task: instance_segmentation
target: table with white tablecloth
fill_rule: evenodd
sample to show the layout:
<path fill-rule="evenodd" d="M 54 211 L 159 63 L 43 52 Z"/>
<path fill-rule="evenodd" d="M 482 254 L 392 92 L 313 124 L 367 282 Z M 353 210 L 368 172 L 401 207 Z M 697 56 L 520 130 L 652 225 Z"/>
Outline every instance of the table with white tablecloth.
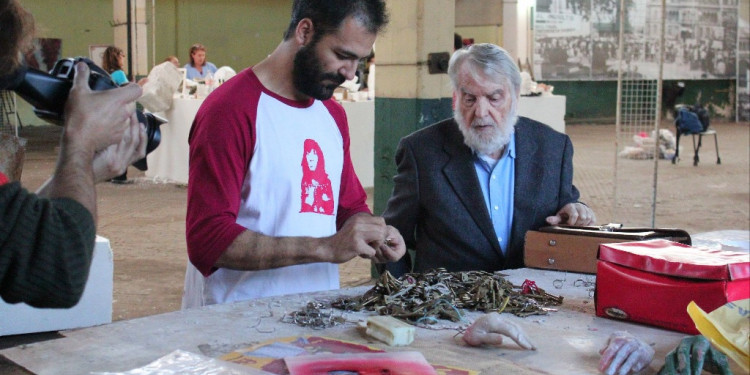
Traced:
<path fill-rule="evenodd" d="M 348 121 L 350 132 L 350 154 L 355 171 L 362 185 L 366 188 L 374 186 L 374 129 L 375 125 L 374 104 L 373 100 L 352 102 L 346 101 L 341 103 L 347 114 Z"/>
<path fill-rule="evenodd" d="M 176 96 L 170 109 L 156 114 L 167 119 L 168 123 L 161 125 L 161 144 L 147 156 L 148 169 L 145 173 L 147 177 L 180 183 L 188 183 L 188 162 L 189 154 L 188 137 L 193 120 L 204 99 L 184 98 Z"/>
<path fill-rule="evenodd" d="M 565 133 L 566 96 L 558 95 L 541 95 L 539 96 L 522 96 L 519 101 L 518 108 L 518 115 L 526 117 L 543 123 L 551 127 L 555 130 L 561 133 Z"/>

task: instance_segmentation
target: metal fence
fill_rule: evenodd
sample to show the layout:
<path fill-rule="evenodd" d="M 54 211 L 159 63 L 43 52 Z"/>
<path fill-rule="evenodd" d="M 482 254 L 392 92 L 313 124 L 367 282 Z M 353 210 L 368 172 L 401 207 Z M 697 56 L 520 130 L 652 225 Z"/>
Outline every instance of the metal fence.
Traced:
<path fill-rule="evenodd" d="M 655 219 L 658 169 L 658 161 L 661 156 L 659 146 L 661 142 L 660 135 L 661 102 L 664 56 L 664 17 L 665 1 L 661 1 L 661 7 L 650 7 L 648 12 L 637 14 L 627 13 L 625 9 L 627 0 L 620 0 L 620 23 L 618 61 L 618 80 L 616 126 L 616 149 L 614 175 L 614 198 L 613 217 L 629 217 L 633 222 L 623 224 L 630 226 L 656 226 Z M 650 46 L 658 66 L 658 74 L 656 79 L 646 78 L 638 72 L 639 64 L 633 63 L 624 46 L 631 45 L 635 41 L 627 40 L 635 35 L 624 31 L 626 13 L 631 22 L 641 17 L 641 22 L 661 26 L 655 31 L 662 36 Z M 637 154 L 641 157 L 631 157 Z"/>

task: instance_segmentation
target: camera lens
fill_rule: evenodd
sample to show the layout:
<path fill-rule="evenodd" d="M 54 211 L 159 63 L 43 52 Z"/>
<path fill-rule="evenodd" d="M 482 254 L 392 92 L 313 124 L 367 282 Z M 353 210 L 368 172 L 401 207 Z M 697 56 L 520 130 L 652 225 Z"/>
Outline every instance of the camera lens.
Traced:
<path fill-rule="evenodd" d="M 146 154 L 148 154 L 154 150 L 159 146 L 161 139 L 160 125 L 167 122 L 165 119 L 152 113 L 145 113 L 141 111 L 137 111 L 138 121 L 144 124 L 146 128 L 147 138 Z M 145 157 L 133 163 L 133 166 L 142 171 L 147 170 L 147 161 Z"/>

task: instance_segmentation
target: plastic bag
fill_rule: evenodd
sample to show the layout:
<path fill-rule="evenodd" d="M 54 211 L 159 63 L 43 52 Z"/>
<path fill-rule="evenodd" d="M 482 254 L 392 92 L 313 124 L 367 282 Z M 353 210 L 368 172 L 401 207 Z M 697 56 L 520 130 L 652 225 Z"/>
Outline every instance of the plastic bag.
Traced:
<path fill-rule="evenodd" d="M 171 108 L 173 96 L 177 90 L 182 80 L 182 75 L 178 69 L 171 62 L 167 61 L 154 67 L 148 75 L 148 80 L 143 87 L 143 94 L 137 101 L 147 110 L 151 112 L 162 112 Z"/>
<path fill-rule="evenodd" d="M 694 302 L 690 302 L 687 309 L 689 314 L 700 333 L 710 340 L 710 342 L 725 354 L 736 362 L 746 371 L 750 371 L 750 344 L 749 340 L 750 328 L 750 299 L 745 299 L 728 303 L 707 314 Z"/>
<path fill-rule="evenodd" d="M 188 375 L 192 374 L 199 375 L 271 375 L 270 373 L 252 368 L 203 356 L 198 354 L 180 350 L 176 350 L 145 366 L 125 372 L 94 372 L 91 374 L 98 375 L 164 375 L 173 374 Z"/>

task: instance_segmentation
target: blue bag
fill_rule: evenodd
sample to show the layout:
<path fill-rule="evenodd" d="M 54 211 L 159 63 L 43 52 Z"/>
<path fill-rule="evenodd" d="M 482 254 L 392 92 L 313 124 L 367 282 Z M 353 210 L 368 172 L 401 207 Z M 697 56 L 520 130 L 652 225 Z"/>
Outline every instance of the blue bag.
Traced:
<path fill-rule="evenodd" d="M 683 134 L 695 134 L 703 132 L 704 128 L 697 114 L 693 112 L 686 108 L 680 108 L 675 122 L 678 130 Z"/>

